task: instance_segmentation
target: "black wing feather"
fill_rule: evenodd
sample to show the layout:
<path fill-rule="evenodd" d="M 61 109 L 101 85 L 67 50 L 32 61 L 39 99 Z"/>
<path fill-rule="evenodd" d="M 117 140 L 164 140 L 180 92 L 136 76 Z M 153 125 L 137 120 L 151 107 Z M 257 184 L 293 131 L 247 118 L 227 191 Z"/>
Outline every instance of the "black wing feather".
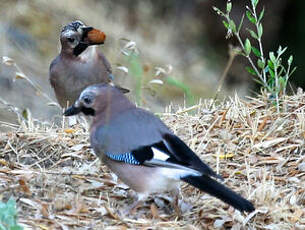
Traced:
<path fill-rule="evenodd" d="M 203 174 L 212 176 L 216 178 L 222 179 L 222 177 L 214 172 L 211 168 L 200 159 L 186 144 L 176 136 L 172 134 L 164 134 L 163 137 L 167 144 L 170 151 L 174 157 L 174 158 L 178 160 L 179 163 L 183 163 L 188 166 L 203 173 Z"/>
<path fill-rule="evenodd" d="M 196 176 L 189 176 L 182 178 L 181 179 L 186 182 L 213 196 L 214 196 L 223 201 L 231 205 L 241 211 L 245 211 L 250 212 L 254 211 L 255 209 L 252 203 L 239 195 L 235 192 L 207 176 L 204 175 L 200 177 Z"/>
<path fill-rule="evenodd" d="M 172 134 L 163 134 L 163 140 L 148 146 L 142 146 L 132 152 L 134 157 L 140 164 L 144 164 L 146 160 L 147 161 L 151 161 L 154 157 L 154 153 L 152 149 L 153 147 L 164 153 L 170 157 L 165 161 L 167 162 L 187 167 L 193 169 L 202 173 L 205 175 L 213 176 L 213 177 L 222 179 L 222 177 L 214 172 L 210 167 L 203 162 L 185 143 L 176 136 Z"/>

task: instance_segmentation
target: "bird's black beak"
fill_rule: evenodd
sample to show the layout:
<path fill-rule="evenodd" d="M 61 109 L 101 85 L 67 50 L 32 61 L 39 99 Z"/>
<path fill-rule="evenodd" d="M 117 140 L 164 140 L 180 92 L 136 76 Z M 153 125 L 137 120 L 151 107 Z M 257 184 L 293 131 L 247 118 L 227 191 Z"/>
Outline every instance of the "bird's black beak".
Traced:
<path fill-rule="evenodd" d="M 81 27 L 82 30 L 84 35 L 87 36 L 88 33 L 94 29 L 93 27 L 87 26 L 85 27 Z"/>
<path fill-rule="evenodd" d="M 82 111 L 81 107 L 75 107 L 75 105 L 73 105 L 71 106 L 65 110 L 63 115 L 66 116 L 71 116 L 81 113 L 79 112 L 83 112 Z"/>
<path fill-rule="evenodd" d="M 63 114 L 65 116 L 71 116 L 76 115 L 82 112 L 84 114 L 87 116 L 95 116 L 95 110 L 91 108 L 87 108 L 81 105 L 82 104 L 78 102 L 80 101 L 76 101 L 73 105 L 66 109 Z"/>

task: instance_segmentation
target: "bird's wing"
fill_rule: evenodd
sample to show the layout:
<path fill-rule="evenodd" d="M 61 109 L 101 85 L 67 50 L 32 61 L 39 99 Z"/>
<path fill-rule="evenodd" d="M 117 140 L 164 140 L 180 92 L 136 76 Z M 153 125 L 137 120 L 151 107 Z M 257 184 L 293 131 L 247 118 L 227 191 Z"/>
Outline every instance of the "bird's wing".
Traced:
<path fill-rule="evenodd" d="M 56 87 L 56 81 L 58 77 L 57 64 L 59 61 L 59 57 L 56 57 L 51 63 L 49 69 L 49 77 L 50 83 L 53 88 Z"/>
<path fill-rule="evenodd" d="M 160 167 L 182 169 L 198 175 L 206 175 L 221 178 L 217 174 L 196 155 L 188 146 L 168 129 L 161 120 L 148 112 L 137 108 L 126 112 L 114 119 L 107 125 L 100 127 L 97 131 L 94 139 L 98 140 L 102 153 L 113 160 L 138 165 L 144 165 L 152 167 Z"/>
<path fill-rule="evenodd" d="M 104 55 L 105 54 L 103 54 L 100 52 L 97 53 L 98 57 L 103 64 L 105 68 L 109 74 L 112 74 L 112 68 L 110 63 Z"/>

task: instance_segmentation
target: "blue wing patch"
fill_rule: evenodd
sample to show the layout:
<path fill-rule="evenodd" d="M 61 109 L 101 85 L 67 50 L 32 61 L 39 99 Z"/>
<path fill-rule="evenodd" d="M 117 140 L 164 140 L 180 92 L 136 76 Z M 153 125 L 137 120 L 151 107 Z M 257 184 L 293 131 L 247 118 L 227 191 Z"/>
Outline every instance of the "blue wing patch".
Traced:
<path fill-rule="evenodd" d="M 134 157 L 132 153 L 115 154 L 111 154 L 107 153 L 106 154 L 109 158 L 113 160 L 118 161 L 124 162 L 129 164 L 140 165 L 140 162 Z"/>

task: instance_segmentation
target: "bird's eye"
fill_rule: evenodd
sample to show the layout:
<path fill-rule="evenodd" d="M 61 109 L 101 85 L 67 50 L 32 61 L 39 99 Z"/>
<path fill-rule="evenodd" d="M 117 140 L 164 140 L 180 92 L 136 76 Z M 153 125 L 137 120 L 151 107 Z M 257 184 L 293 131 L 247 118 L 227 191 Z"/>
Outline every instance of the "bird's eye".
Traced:
<path fill-rule="evenodd" d="M 90 97 L 86 97 L 82 100 L 84 100 L 85 104 L 91 104 L 92 103 L 92 99 Z"/>
<path fill-rule="evenodd" d="M 73 38 L 67 38 L 68 41 L 72 43 L 76 40 Z"/>

